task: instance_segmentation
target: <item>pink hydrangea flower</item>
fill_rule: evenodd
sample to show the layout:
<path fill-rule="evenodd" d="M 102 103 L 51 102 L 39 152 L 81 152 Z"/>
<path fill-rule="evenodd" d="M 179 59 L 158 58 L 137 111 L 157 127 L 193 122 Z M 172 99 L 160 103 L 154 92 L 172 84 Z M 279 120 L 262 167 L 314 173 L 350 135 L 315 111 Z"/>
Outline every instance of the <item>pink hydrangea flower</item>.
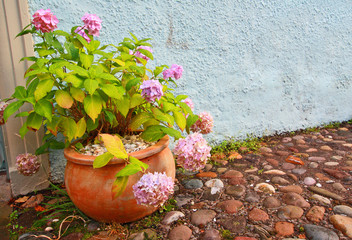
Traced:
<path fill-rule="evenodd" d="M 164 80 L 165 79 L 175 76 L 174 75 L 174 74 L 173 70 L 169 69 L 167 69 L 162 72 Z"/>
<path fill-rule="evenodd" d="M 75 34 L 76 33 L 80 35 L 89 43 L 91 40 L 84 30 L 84 29 L 83 27 L 79 27 L 75 30 Z"/>
<path fill-rule="evenodd" d="M 159 99 L 164 95 L 162 86 L 159 81 L 155 80 L 148 80 L 144 81 L 140 87 L 140 88 L 142 91 L 141 96 L 146 99 L 146 101 L 150 102 L 150 103 L 155 101 L 155 99 Z"/>
<path fill-rule="evenodd" d="M 187 104 L 191 109 L 193 111 L 194 110 L 194 106 L 193 101 L 189 98 L 187 98 L 182 101 Z"/>
<path fill-rule="evenodd" d="M 207 134 L 211 132 L 213 127 L 213 118 L 210 114 L 206 112 L 203 112 L 199 114 L 199 118 L 191 127 L 191 131 L 195 132 L 199 132 L 203 134 Z"/>
<path fill-rule="evenodd" d="M 6 102 L 0 101 L 0 125 L 4 123 L 4 121 L 3 116 L 5 108 L 9 105 L 6 103 Z"/>
<path fill-rule="evenodd" d="M 30 176 L 34 174 L 39 171 L 40 164 L 37 158 L 37 156 L 27 153 L 25 154 L 19 154 L 16 158 L 16 166 L 18 171 L 22 174 L 26 176 Z"/>
<path fill-rule="evenodd" d="M 148 205 L 152 206 L 157 207 L 163 204 L 168 198 L 170 194 L 173 194 L 174 190 L 174 182 L 172 178 L 167 176 L 165 173 L 160 173 L 156 172 L 154 173 L 150 173 L 144 174 L 141 178 L 136 184 L 132 186 L 135 198 L 138 204 L 144 205 Z"/>
<path fill-rule="evenodd" d="M 165 80 L 166 79 L 172 77 L 176 79 L 176 80 L 182 77 L 183 69 L 183 67 L 179 65 L 175 64 L 173 64 L 169 69 L 165 69 L 163 72 L 163 76 Z"/>
<path fill-rule="evenodd" d="M 88 34 L 95 36 L 99 36 L 99 31 L 100 31 L 102 27 L 101 25 L 102 21 L 98 16 L 94 14 L 89 14 L 87 13 L 81 18 L 84 23 L 84 28 L 88 30 Z"/>
<path fill-rule="evenodd" d="M 175 64 L 173 64 L 170 69 L 174 72 L 174 77 L 176 80 L 182 77 L 183 69 L 183 67 L 179 65 Z"/>
<path fill-rule="evenodd" d="M 150 58 L 146 56 L 140 52 L 139 53 L 138 49 L 143 49 L 148 51 L 152 53 L 153 52 L 152 48 L 151 48 L 147 46 L 141 46 L 137 47 L 137 51 L 134 53 L 135 56 L 146 60 L 147 62 Z"/>
<path fill-rule="evenodd" d="M 188 135 L 185 139 L 179 139 L 174 149 L 174 152 L 177 157 L 177 162 L 182 165 L 187 170 L 193 171 L 197 171 L 204 168 L 208 158 L 210 157 L 210 153 L 211 147 L 208 146 L 206 141 L 199 132 Z"/>
<path fill-rule="evenodd" d="M 34 13 L 32 22 L 37 30 L 39 30 L 43 32 L 51 32 L 56 28 L 59 21 L 58 20 L 56 16 L 52 14 L 50 9 L 44 10 L 45 9 L 40 9 Z"/>

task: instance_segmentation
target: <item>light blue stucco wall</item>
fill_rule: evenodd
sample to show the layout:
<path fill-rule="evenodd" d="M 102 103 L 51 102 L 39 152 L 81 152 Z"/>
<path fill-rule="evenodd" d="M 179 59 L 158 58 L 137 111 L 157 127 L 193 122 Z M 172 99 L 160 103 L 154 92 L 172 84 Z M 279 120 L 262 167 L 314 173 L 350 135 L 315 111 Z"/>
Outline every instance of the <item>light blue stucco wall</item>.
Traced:
<path fill-rule="evenodd" d="M 151 37 L 157 64 L 182 64 L 185 71 L 180 83 L 179 93 L 184 92 L 192 98 L 195 104 L 196 112 L 209 111 L 214 117 L 215 123 L 214 132 L 210 139 L 224 139 L 227 135 L 239 138 L 249 134 L 261 135 L 294 130 L 329 122 L 352 119 L 352 33 L 352 2 L 348 0 L 284 0 L 280 1 L 260 0 L 223 0 L 219 1 L 191 0 L 156 0 L 152 1 L 124 0 L 28 0 L 32 15 L 39 8 L 50 8 L 59 19 L 59 29 L 69 30 L 72 26 L 82 24 L 80 19 L 86 12 L 97 14 L 103 21 L 103 28 L 99 39 L 104 43 L 117 43 L 132 32 L 140 38 Z"/>

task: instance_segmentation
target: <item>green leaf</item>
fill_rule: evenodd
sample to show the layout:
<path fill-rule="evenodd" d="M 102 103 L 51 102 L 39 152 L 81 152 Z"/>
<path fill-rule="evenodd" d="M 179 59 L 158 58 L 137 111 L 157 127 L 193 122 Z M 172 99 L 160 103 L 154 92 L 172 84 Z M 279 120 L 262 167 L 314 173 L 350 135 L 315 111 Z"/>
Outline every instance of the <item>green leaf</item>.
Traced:
<path fill-rule="evenodd" d="M 26 78 L 31 76 L 43 73 L 48 72 L 48 69 L 44 68 L 39 69 L 33 70 L 28 71 L 28 69 L 24 77 Z"/>
<path fill-rule="evenodd" d="M 106 80 L 115 81 L 117 81 L 117 78 L 113 75 L 109 73 L 99 73 L 101 74 L 97 74 L 96 77 L 99 78 Z"/>
<path fill-rule="evenodd" d="M 97 156 L 94 160 L 93 164 L 93 168 L 99 168 L 103 167 L 108 164 L 109 161 L 114 158 L 114 157 L 115 156 L 110 153 L 109 152 L 105 152 L 104 154 Z"/>
<path fill-rule="evenodd" d="M 21 100 L 25 100 L 23 99 L 27 98 L 27 93 L 26 89 L 22 86 L 17 86 L 15 89 L 15 93 L 12 95 L 13 97 L 18 99 Z"/>
<path fill-rule="evenodd" d="M 61 124 L 60 125 L 63 130 L 63 135 L 69 140 L 67 141 L 71 141 L 76 135 L 77 126 L 75 121 L 71 118 L 64 118 L 61 122 Z"/>
<path fill-rule="evenodd" d="M 64 31 L 60 30 L 55 30 L 53 33 L 53 34 L 66 37 L 69 38 L 70 36 L 70 34 Z"/>
<path fill-rule="evenodd" d="M 163 127 L 162 125 L 162 128 L 161 128 L 163 132 L 170 136 L 174 137 L 176 141 L 177 140 L 180 138 L 182 138 L 182 136 L 180 132 L 172 128 Z"/>
<path fill-rule="evenodd" d="M 54 84 L 54 80 L 52 79 L 48 79 L 40 81 L 39 82 L 36 89 L 34 93 L 34 98 L 35 96 L 36 101 L 38 101 L 46 96 L 48 92 L 50 92 L 52 89 Z"/>
<path fill-rule="evenodd" d="M 144 171 L 148 169 L 149 165 L 145 163 L 134 157 L 130 156 L 129 157 L 129 162 L 133 164 L 135 164 L 141 167 L 142 167 L 142 168 Z"/>
<path fill-rule="evenodd" d="M 88 118 L 87 123 L 87 132 L 90 132 L 94 130 L 98 127 L 99 123 L 99 121 L 94 121 L 90 118 Z"/>
<path fill-rule="evenodd" d="M 126 91 L 128 91 L 133 87 L 137 85 L 141 82 L 141 78 L 135 78 L 133 79 L 128 81 L 126 85 Z"/>
<path fill-rule="evenodd" d="M 107 59 L 114 62 L 120 65 L 121 66 L 125 66 L 125 62 L 119 59 Z"/>
<path fill-rule="evenodd" d="M 39 83 L 39 79 L 37 78 L 36 78 L 32 81 L 31 81 L 27 88 L 28 97 L 29 96 L 34 96 L 34 94 L 37 88 Z"/>
<path fill-rule="evenodd" d="M 144 55 L 152 60 L 154 59 L 152 53 L 149 51 L 145 49 L 141 49 L 141 48 L 136 51 L 138 51 Z"/>
<path fill-rule="evenodd" d="M 93 40 L 86 46 L 87 50 L 91 52 L 96 50 L 100 46 L 100 42 L 96 40 Z"/>
<path fill-rule="evenodd" d="M 157 77 L 164 69 L 164 67 L 156 67 L 154 71 L 153 72 L 155 77 Z"/>
<path fill-rule="evenodd" d="M 92 64 L 94 59 L 94 56 L 92 55 L 88 55 L 84 53 L 81 53 L 80 56 L 80 60 L 84 67 L 84 68 L 88 69 Z"/>
<path fill-rule="evenodd" d="M 41 58 L 42 57 L 49 55 L 54 54 L 56 51 L 52 49 L 36 49 L 36 50 Z"/>
<path fill-rule="evenodd" d="M 121 100 L 119 100 L 119 105 L 118 103 L 117 108 L 124 117 L 126 117 L 129 110 L 129 99 L 126 97 L 125 97 Z"/>
<path fill-rule="evenodd" d="M 128 155 L 121 140 L 118 136 L 114 136 L 109 134 L 100 134 L 99 136 L 101 137 L 108 152 L 112 154 L 117 158 L 124 159 L 128 158 Z"/>
<path fill-rule="evenodd" d="M 27 132 L 29 131 L 27 127 L 27 122 L 24 122 L 24 123 L 21 128 L 20 127 L 19 133 L 22 139 L 23 139 Z"/>
<path fill-rule="evenodd" d="M 190 127 L 198 120 L 198 116 L 194 114 L 189 114 L 186 121 L 186 129 L 188 134 L 190 131 Z"/>
<path fill-rule="evenodd" d="M 176 102 L 179 102 L 189 97 L 186 95 L 178 95 L 176 98 Z"/>
<path fill-rule="evenodd" d="M 122 195 L 123 193 L 126 188 L 128 181 L 129 176 L 126 176 L 122 177 L 117 177 L 112 186 L 112 199 L 114 199 Z"/>
<path fill-rule="evenodd" d="M 77 88 L 78 88 L 82 85 L 83 81 L 82 79 L 73 74 L 68 74 L 70 75 L 66 75 L 68 76 L 64 78 L 64 81 L 71 83 L 72 83 L 73 86 Z"/>
<path fill-rule="evenodd" d="M 64 51 L 64 49 L 59 41 L 55 38 L 54 37 L 53 43 L 54 44 L 52 44 L 54 48 L 58 49 L 60 53 L 63 53 Z"/>
<path fill-rule="evenodd" d="M 189 114 L 193 114 L 193 111 L 191 109 L 186 103 L 182 102 L 178 102 L 178 105 L 182 108 L 184 112 Z"/>
<path fill-rule="evenodd" d="M 53 107 L 51 103 L 48 100 L 44 99 L 40 99 L 35 105 L 34 110 L 35 112 L 43 117 L 47 118 L 51 123 L 52 120 L 52 111 Z"/>
<path fill-rule="evenodd" d="M 109 84 L 105 84 L 101 86 L 101 88 L 105 94 L 112 98 L 118 99 L 118 100 L 123 98 L 124 90 L 124 88 L 122 87 L 116 87 L 115 85 Z"/>
<path fill-rule="evenodd" d="M 84 82 L 84 86 L 86 90 L 87 92 L 88 90 L 88 93 L 92 95 L 98 87 L 99 85 L 97 81 L 93 79 L 86 79 Z"/>
<path fill-rule="evenodd" d="M 81 67 L 71 64 L 70 64 L 66 66 L 68 67 L 67 68 L 75 73 L 76 73 L 81 76 L 86 77 L 88 77 L 88 71 Z"/>
<path fill-rule="evenodd" d="M 83 116 L 77 123 L 77 130 L 75 136 L 77 138 L 79 138 L 83 136 L 86 131 L 87 125 L 85 120 Z"/>
<path fill-rule="evenodd" d="M 86 96 L 83 102 L 84 106 L 84 109 L 90 118 L 91 118 L 94 122 L 100 113 L 101 113 L 103 101 L 99 95 L 90 95 Z"/>
<path fill-rule="evenodd" d="M 15 117 L 28 117 L 29 113 L 30 112 L 23 112 L 16 114 Z"/>
<path fill-rule="evenodd" d="M 85 98 L 85 94 L 83 90 L 79 89 L 80 88 L 71 87 L 70 90 L 70 92 L 73 98 L 79 102 L 83 102 L 84 98 Z"/>
<path fill-rule="evenodd" d="M 135 94 L 134 94 L 130 100 L 130 106 L 128 107 L 133 108 L 140 105 L 144 102 L 144 98 L 139 94 L 137 93 Z"/>
<path fill-rule="evenodd" d="M 5 121 L 6 122 L 9 117 L 17 111 L 18 111 L 20 107 L 24 104 L 24 101 L 18 100 L 20 101 L 13 102 L 8 105 L 4 111 L 3 117 Z"/>
<path fill-rule="evenodd" d="M 141 137 L 145 140 L 149 142 L 154 142 L 160 139 L 166 135 L 166 134 L 162 129 L 163 127 L 159 125 L 151 125 L 153 126 L 149 126 L 146 130 L 145 129 L 141 135 Z"/>
<path fill-rule="evenodd" d="M 31 113 L 30 113 L 27 119 L 27 128 L 31 130 L 36 131 L 41 127 L 42 123 L 42 116 L 41 116 L 34 112 L 33 112 Z"/>
<path fill-rule="evenodd" d="M 57 103 L 60 107 L 68 109 L 71 108 L 72 105 L 74 101 L 70 94 L 67 92 L 63 90 L 57 90 L 55 94 L 56 101 Z"/>
<path fill-rule="evenodd" d="M 153 115 L 157 120 L 166 122 L 170 124 L 171 125 L 175 124 L 174 123 L 174 118 L 170 115 L 166 113 L 163 113 L 160 109 L 156 108 L 152 108 Z"/>
<path fill-rule="evenodd" d="M 138 164 L 132 163 L 130 163 L 127 165 L 116 174 L 116 177 L 120 177 L 129 176 L 141 171 L 142 171 L 141 165 L 140 167 Z"/>
<path fill-rule="evenodd" d="M 104 113 L 107 120 L 112 126 L 115 119 L 116 122 L 116 118 L 115 116 L 112 112 L 104 110 Z"/>
<path fill-rule="evenodd" d="M 47 129 L 55 136 L 57 135 L 59 125 L 60 121 L 61 120 L 57 117 L 53 116 L 51 121 L 47 121 L 46 124 Z"/>
<path fill-rule="evenodd" d="M 146 112 L 142 112 L 138 114 L 131 120 L 131 122 L 128 127 L 129 130 L 134 131 L 138 129 L 142 124 L 151 119 L 152 119 L 152 115 L 149 113 Z"/>
<path fill-rule="evenodd" d="M 182 132 L 185 129 L 186 125 L 186 118 L 184 114 L 184 113 L 179 112 L 177 111 L 173 111 L 173 115 L 177 125 L 178 125 Z"/>

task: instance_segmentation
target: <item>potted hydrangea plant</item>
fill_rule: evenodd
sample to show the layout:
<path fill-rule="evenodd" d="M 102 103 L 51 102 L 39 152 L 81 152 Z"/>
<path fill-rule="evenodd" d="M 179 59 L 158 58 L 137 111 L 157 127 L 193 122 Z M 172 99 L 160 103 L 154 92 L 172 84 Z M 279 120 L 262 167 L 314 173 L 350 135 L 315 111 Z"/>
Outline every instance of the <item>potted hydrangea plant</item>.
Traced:
<path fill-rule="evenodd" d="M 71 32 L 55 30 L 59 21 L 51 11 L 41 9 L 34 13 L 32 22 L 17 35 L 33 34 L 37 40 L 34 46 L 35 56 L 21 59 L 34 62 L 25 73 L 26 86 L 17 86 L 12 96 L 0 103 L 0 120 L 5 122 L 25 104 L 30 105 L 32 109 L 15 115 L 26 119 L 19 132 L 22 137 L 29 131 L 36 131 L 43 126 L 46 130 L 42 145 L 34 154 L 27 153 L 17 156 L 18 170 L 27 175 L 33 174 L 38 168 L 37 155 L 47 152 L 48 148 L 65 148 L 64 152 L 67 162 L 65 173 L 65 184 L 72 201 L 89 216 L 101 221 L 127 222 L 135 220 L 153 212 L 168 199 L 169 195 L 173 193 L 175 173 L 175 159 L 168 146 L 170 136 L 178 141 L 174 150 L 178 163 L 188 170 L 195 171 L 202 169 L 210 155 L 210 147 L 201 135 L 211 132 L 213 125 L 213 118 L 206 111 L 198 115 L 193 113 L 193 102 L 185 95 L 174 96 L 172 87 L 182 77 L 183 67 L 175 64 L 170 67 L 164 65 L 149 69 L 146 64 L 153 59 L 152 48 L 147 39 L 138 40 L 133 34 L 117 45 L 103 45 L 95 39 L 102 27 L 100 18 L 93 14 L 85 14 L 82 18 L 83 24 L 72 28 Z M 138 151 L 126 150 L 123 141 L 126 137 L 151 142 L 149 147 Z M 57 142 L 56 137 L 60 132 L 65 138 L 65 142 Z"/>

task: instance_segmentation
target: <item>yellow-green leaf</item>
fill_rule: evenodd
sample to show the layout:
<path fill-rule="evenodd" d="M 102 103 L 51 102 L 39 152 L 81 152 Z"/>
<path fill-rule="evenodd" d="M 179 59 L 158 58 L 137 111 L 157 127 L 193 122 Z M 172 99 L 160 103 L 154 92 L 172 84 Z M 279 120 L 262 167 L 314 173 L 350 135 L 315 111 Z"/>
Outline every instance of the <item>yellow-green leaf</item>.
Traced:
<path fill-rule="evenodd" d="M 90 118 L 91 118 L 94 122 L 100 113 L 101 113 L 103 101 L 99 95 L 90 95 L 86 96 L 83 102 L 84 106 L 84 109 Z"/>
<path fill-rule="evenodd" d="M 124 92 L 124 88 L 122 87 L 116 87 L 115 85 L 109 84 L 105 84 L 101 86 L 101 88 L 109 97 L 117 99 L 122 99 Z"/>
<path fill-rule="evenodd" d="M 177 111 L 173 111 L 173 115 L 177 125 L 178 125 L 182 132 L 185 129 L 186 125 L 186 118 L 184 114 L 184 113 L 179 112 Z"/>
<path fill-rule="evenodd" d="M 117 177 L 112 186 L 112 199 L 114 199 L 122 195 L 122 194 L 126 188 L 128 181 L 129 176 L 126 176 L 122 177 Z"/>
<path fill-rule="evenodd" d="M 77 128 L 76 122 L 71 118 L 66 118 L 61 121 L 61 127 L 63 130 L 63 135 L 70 141 L 75 137 Z"/>
<path fill-rule="evenodd" d="M 38 101 L 47 95 L 47 93 L 51 91 L 53 87 L 54 83 L 54 80 L 52 79 L 44 79 L 46 80 L 39 81 L 39 82 L 36 89 L 34 93 L 35 100 Z"/>
<path fill-rule="evenodd" d="M 128 158 L 128 155 L 126 151 L 120 138 L 119 137 L 108 134 L 100 134 L 100 138 L 101 137 L 108 152 L 109 152 L 115 156 L 117 158 L 125 159 Z"/>
<path fill-rule="evenodd" d="M 103 167 L 115 156 L 108 152 L 105 152 L 105 153 L 96 157 L 93 163 L 93 168 L 99 168 Z"/>
<path fill-rule="evenodd" d="M 87 92 L 88 90 L 88 93 L 92 95 L 98 87 L 99 85 L 97 81 L 93 79 L 86 79 L 84 82 L 84 86 L 86 90 Z"/>
<path fill-rule="evenodd" d="M 70 88 L 70 92 L 73 98 L 78 101 L 80 102 L 84 102 L 83 101 L 85 97 L 85 94 L 83 90 L 82 90 L 78 88 L 72 87 Z"/>
<path fill-rule="evenodd" d="M 94 56 L 92 55 L 88 55 L 84 53 L 80 53 L 80 60 L 84 67 L 85 68 L 87 69 L 91 66 L 94 59 Z"/>
<path fill-rule="evenodd" d="M 69 74 L 68 76 L 64 78 L 64 82 L 65 81 L 72 84 L 73 86 L 77 88 L 81 86 L 83 82 L 83 80 L 75 75 L 73 74 Z"/>
<path fill-rule="evenodd" d="M 33 112 L 28 116 L 27 121 L 27 128 L 31 130 L 36 131 L 39 129 L 42 124 L 42 117 L 36 113 L 34 112 Z"/>
<path fill-rule="evenodd" d="M 34 109 L 36 113 L 46 118 L 51 122 L 52 120 L 52 105 L 49 101 L 45 99 L 40 99 L 35 105 Z"/>
<path fill-rule="evenodd" d="M 80 119 L 77 123 L 77 128 L 76 132 L 75 137 L 79 138 L 83 136 L 86 130 L 87 124 L 86 126 L 86 122 L 84 118 L 84 117 Z"/>
<path fill-rule="evenodd" d="M 114 62 L 122 66 L 125 66 L 125 62 L 121 61 L 123 60 L 115 59 L 109 59 L 109 60 Z"/>
<path fill-rule="evenodd" d="M 68 109 L 71 108 L 72 105 L 74 101 L 70 94 L 68 92 L 61 90 L 57 90 L 55 94 L 56 101 L 57 103 L 60 107 Z"/>
<path fill-rule="evenodd" d="M 150 113 L 144 112 L 140 112 L 142 113 L 137 114 L 132 120 L 128 127 L 129 129 L 129 130 L 133 131 L 137 130 L 140 126 L 146 122 L 151 119 L 153 119 Z"/>
<path fill-rule="evenodd" d="M 140 95 L 142 94 L 134 94 L 130 100 L 130 108 L 134 108 L 134 107 L 138 106 L 144 102 L 144 98 Z"/>
<path fill-rule="evenodd" d="M 125 97 L 121 100 L 120 100 L 117 106 L 117 108 L 124 117 L 126 117 L 127 114 L 129 110 L 129 99 L 126 97 Z"/>

